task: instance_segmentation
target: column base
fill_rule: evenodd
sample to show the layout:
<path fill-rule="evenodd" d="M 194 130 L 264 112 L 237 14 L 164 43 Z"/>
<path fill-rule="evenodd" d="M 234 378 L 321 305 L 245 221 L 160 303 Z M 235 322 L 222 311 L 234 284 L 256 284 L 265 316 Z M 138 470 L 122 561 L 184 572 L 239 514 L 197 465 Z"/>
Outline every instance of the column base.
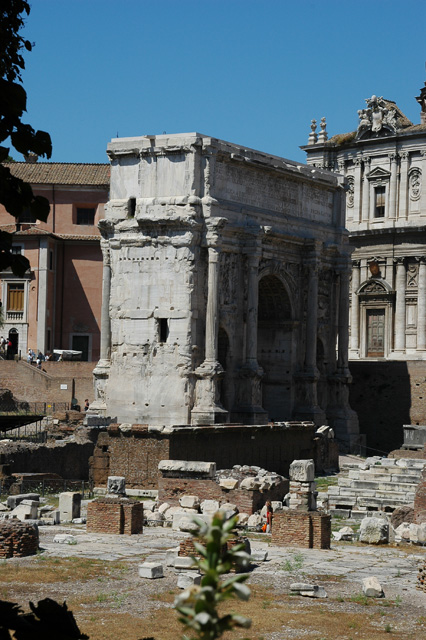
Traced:
<path fill-rule="evenodd" d="M 196 401 L 194 407 L 191 412 L 191 424 L 196 425 L 209 425 L 228 422 L 229 415 L 227 410 L 220 404 L 219 397 L 219 380 L 225 373 L 220 363 L 216 361 L 210 362 L 206 361 L 196 369 L 194 373 L 197 378 L 195 390 L 196 396 Z"/>

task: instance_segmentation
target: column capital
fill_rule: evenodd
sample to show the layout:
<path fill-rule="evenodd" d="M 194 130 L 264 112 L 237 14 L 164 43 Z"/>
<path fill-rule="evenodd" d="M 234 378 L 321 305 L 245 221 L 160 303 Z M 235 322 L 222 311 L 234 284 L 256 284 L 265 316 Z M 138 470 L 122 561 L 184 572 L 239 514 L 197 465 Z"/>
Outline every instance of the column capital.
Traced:
<path fill-rule="evenodd" d="M 394 257 L 393 259 L 393 263 L 397 265 L 405 265 L 405 257 Z"/>
<path fill-rule="evenodd" d="M 221 232 L 229 220 L 223 217 L 218 217 L 216 218 L 209 218 L 206 222 L 206 244 L 210 250 L 210 248 L 218 248 L 218 246 L 221 241 Z"/>
<path fill-rule="evenodd" d="M 352 259 L 352 268 L 355 269 L 359 269 L 361 265 L 361 260 L 359 259 Z"/>
<path fill-rule="evenodd" d="M 406 161 L 408 160 L 409 156 L 409 152 L 404 150 L 399 153 L 401 160 L 405 162 Z"/>
<path fill-rule="evenodd" d="M 362 158 L 365 165 L 369 165 L 371 162 L 371 156 L 367 155 L 364 155 Z"/>
<path fill-rule="evenodd" d="M 397 160 L 398 156 L 399 155 L 395 152 L 390 152 L 392 153 L 388 153 L 388 157 L 391 163 L 395 162 Z"/>
<path fill-rule="evenodd" d="M 361 155 L 357 155 L 353 157 L 354 166 L 357 167 L 361 167 L 362 157 Z"/>
<path fill-rule="evenodd" d="M 424 149 L 423 148 L 420 152 L 420 154 L 424 159 L 426 156 L 426 150 Z"/>

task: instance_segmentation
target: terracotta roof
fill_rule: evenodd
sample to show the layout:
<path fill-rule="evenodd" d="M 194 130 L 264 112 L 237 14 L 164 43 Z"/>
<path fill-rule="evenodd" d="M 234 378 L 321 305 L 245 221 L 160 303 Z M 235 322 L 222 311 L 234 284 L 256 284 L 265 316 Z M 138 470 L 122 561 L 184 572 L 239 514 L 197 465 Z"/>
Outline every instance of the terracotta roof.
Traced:
<path fill-rule="evenodd" d="M 101 237 L 100 235 L 66 234 L 54 233 L 47 230 L 40 229 L 38 226 L 32 226 L 23 230 L 16 230 L 16 224 L 0 225 L 0 231 L 4 231 L 15 236 L 50 236 L 56 239 L 63 240 L 79 240 L 100 241 Z"/>
<path fill-rule="evenodd" d="M 4 166 L 8 167 L 13 175 L 32 184 L 48 184 L 90 186 L 103 186 L 108 187 L 110 179 L 110 164 L 59 163 L 38 162 L 34 163 L 26 162 L 14 162 L 12 163 L 4 163 Z"/>

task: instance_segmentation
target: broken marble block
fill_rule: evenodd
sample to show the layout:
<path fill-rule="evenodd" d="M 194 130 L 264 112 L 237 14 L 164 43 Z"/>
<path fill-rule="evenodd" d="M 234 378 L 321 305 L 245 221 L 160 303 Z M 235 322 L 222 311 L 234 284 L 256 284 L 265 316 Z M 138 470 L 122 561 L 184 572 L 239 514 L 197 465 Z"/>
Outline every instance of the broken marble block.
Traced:
<path fill-rule="evenodd" d="M 125 481 L 125 477 L 117 476 L 109 476 L 107 482 L 107 494 L 111 495 L 126 496 Z"/>
<path fill-rule="evenodd" d="M 63 544 L 77 544 L 77 540 L 76 537 L 70 534 L 56 534 L 53 540 L 54 543 Z"/>
<path fill-rule="evenodd" d="M 290 480 L 297 482 L 310 482 L 314 481 L 315 475 L 315 468 L 314 461 L 311 459 L 307 460 L 295 460 L 290 464 L 290 468 L 289 472 Z"/>
<path fill-rule="evenodd" d="M 384 597 L 384 592 L 381 585 L 376 577 L 373 576 L 362 579 L 362 590 L 364 594 L 368 597 L 373 597 L 380 598 Z"/>
<path fill-rule="evenodd" d="M 81 494 L 77 492 L 64 492 L 59 494 L 59 504 L 60 518 L 61 522 L 72 522 L 73 519 L 80 517 L 81 513 Z"/>
<path fill-rule="evenodd" d="M 9 518 L 16 518 L 21 521 L 37 519 L 39 502 L 25 499 L 9 513 Z"/>
<path fill-rule="evenodd" d="M 190 495 L 184 495 L 179 498 L 179 503 L 181 507 L 186 508 L 194 509 L 198 510 L 200 506 L 200 500 L 198 496 Z"/>
<path fill-rule="evenodd" d="M 389 523 L 385 518 L 365 517 L 361 522 L 359 537 L 360 542 L 370 544 L 387 544 L 389 541 Z"/>
<path fill-rule="evenodd" d="M 181 589 L 185 589 L 189 588 L 194 585 L 201 585 L 201 578 L 202 578 L 201 574 L 195 571 L 188 571 L 184 573 L 179 573 L 178 576 L 177 587 Z"/>
<path fill-rule="evenodd" d="M 316 598 L 326 598 L 327 594 L 324 588 L 317 585 L 312 584 L 308 583 L 293 583 L 290 585 L 290 589 L 293 594 L 297 594 L 302 596 Z"/>
<path fill-rule="evenodd" d="M 162 578 L 164 574 L 163 573 L 163 565 L 153 562 L 145 562 L 139 565 L 138 570 L 139 576 L 143 578 L 152 579 Z"/>

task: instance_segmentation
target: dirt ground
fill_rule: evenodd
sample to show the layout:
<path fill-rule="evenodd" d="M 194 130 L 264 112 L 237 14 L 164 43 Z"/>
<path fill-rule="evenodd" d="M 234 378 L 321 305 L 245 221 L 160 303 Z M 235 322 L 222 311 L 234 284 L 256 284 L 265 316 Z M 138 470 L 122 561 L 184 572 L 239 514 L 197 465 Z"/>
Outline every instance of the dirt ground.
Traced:
<path fill-rule="evenodd" d="M 267 535 L 253 534 L 250 541 L 253 552 L 268 551 L 267 561 L 254 564 L 248 582 L 253 594 L 248 602 L 228 602 L 225 608 L 252 618 L 252 629 L 231 635 L 234 639 L 245 637 L 260 640 L 302 639 L 323 640 L 376 640 L 383 638 L 418 640 L 426 637 L 426 595 L 416 589 L 418 564 L 426 559 L 426 550 L 416 546 L 374 547 L 355 543 L 333 542 L 331 550 L 314 550 L 272 547 Z M 40 553 L 33 557 L 5 560 L 0 563 L 0 598 L 18 603 L 27 611 L 29 600 L 36 602 L 46 597 L 66 602 L 74 613 L 80 629 L 94 640 L 138 640 L 149 635 L 161 640 L 181 638 L 184 630 L 178 622 L 172 603 L 179 592 L 175 569 L 165 566 L 166 550 L 175 547 L 185 534 L 164 528 L 145 528 L 144 534 L 133 536 L 87 534 L 84 526 L 76 525 L 70 527 L 40 527 Z M 290 584 L 297 581 L 312 582 L 325 588 L 328 598 L 316 599 L 290 595 Z M 138 564 L 145 560 L 162 562 L 166 577 L 156 580 L 148 580 L 138 577 Z M 385 599 L 366 598 L 362 594 L 362 577 L 376 575 L 385 591 Z M 57 544 L 52 541 L 57 532 L 71 532 L 75 537 L 75 544 Z"/>

